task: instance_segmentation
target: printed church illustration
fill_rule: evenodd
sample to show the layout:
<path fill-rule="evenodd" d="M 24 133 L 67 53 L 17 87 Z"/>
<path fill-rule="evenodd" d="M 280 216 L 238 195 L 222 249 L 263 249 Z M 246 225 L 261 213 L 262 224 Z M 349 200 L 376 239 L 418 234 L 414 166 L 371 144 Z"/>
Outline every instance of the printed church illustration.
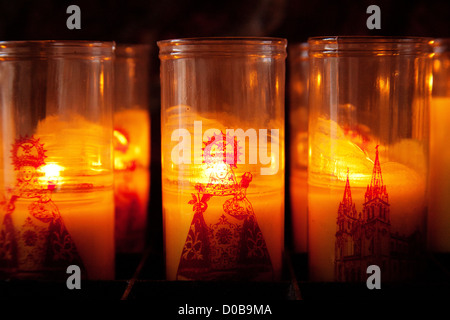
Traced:
<path fill-rule="evenodd" d="M 347 282 L 359 282 L 367 280 L 367 267 L 371 265 L 378 265 L 381 270 L 383 281 L 394 281 L 411 279 L 416 274 L 419 267 L 417 263 L 421 241 L 420 232 L 408 236 L 400 235 L 391 231 L 390 212 L 390 206 L 387 188 L 383 183 L 382 175 L 377 145 L 371 182 L 367 187 L 362 212 L 358 213 L 353 203 L 348 172 L 343 198 L 339 205 L 337 221 L 337 228 L 335 246 L 335 273 L 336 281 Z"/>

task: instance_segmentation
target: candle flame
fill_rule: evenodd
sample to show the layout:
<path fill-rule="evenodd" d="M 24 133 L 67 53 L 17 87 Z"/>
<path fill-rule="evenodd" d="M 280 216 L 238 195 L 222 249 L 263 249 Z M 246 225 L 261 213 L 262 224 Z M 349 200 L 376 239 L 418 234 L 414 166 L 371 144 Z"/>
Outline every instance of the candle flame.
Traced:
<path fill-rule="evenodd" d="M 64 167 L 61 166 L 55 163 L 48 163 L 40 168 L 39 171 L 43 173 L 44 173 L 45 177 L 47 178 L 56 177 L 60 177 L 60 172 L 63 171 L 64 171 Z"/>
<path fill-rule="evenodd" d="M 60 174 L 61 171 L 64 171 L 64 167 L 61 166 L 55 163 L 48 163 L 37 170 L 43 175 L 43 176 L 39 178 L 41 184 L 50 186 L 49 187 L 49 188 L 54 189 L 56 185 L 60 185 L 63 184 L 63 179 Z"/>

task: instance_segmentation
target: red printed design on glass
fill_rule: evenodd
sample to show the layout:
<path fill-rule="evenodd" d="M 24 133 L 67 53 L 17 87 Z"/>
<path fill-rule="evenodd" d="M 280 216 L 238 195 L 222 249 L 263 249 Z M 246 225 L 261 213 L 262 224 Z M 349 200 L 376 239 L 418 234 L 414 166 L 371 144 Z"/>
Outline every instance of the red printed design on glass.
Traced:
<path fill-rule="evenodd" d="M 182 252 L 178 268 L 177 279 L 186 279 L 203 280 L 236 279 L 250 280 L 268 273 L 273 274 L 272 264 L 263 235 L 258 225 L 256 217 L 251 204 L 246 196 L 246 191 L 252 180 L 251 172 L 245 172 L 238 183 L 232 167 L 236 168 L 240 153 L 236 138 L 221 133 L 215 135 L 206 143 L 203 149 L 203 156 L 205 168 L 209 174 L 209 181 L 205 184 L 198 183 L 195 187 L 197 193 L 192 193 L 192 198 L 189 202 L 193 207 L 194 214 Z M 205 221 L 205 217 L 208 213 L 208 201 L 213 197 L 233 196 L 223 202 L 223 213 L 217 222 L 209 225 Z"/>
<path fill-rule="evenodd" d="M 335 276 L 337 281 L 352 282 L 365 280 L 367 276 L 367 266 L 376 265 L 380 267 L 383 273 L 383 279 L 398 279 L 407 277 L 415 273 L 410 267 L 418 260 L 420 237 L 420 232 L 409 235 L 403 235 L 391 232 L 390 206 L 387 188 L 383 183 L 381 168 L 377 146 L 371 181 L 366 190 L 362 212 L 358 213 L 353 202 L 349 178 L 349 171 L 347 171 L 347 178 L 343 198 L 339 205 L 337 221 L 337 227 L 335 247 Z"/>
<path fill-rule="evenodd" d="M 58 208 L 51 198 L 52 193 L 55 188 L 55 181 L 51 180 L 43 182 L 40 178 L 44 175 L 41 170 L 45 165 L 46 151 L 38 139 L 25 137 L 17 140 L 12 149 L 12 163 L 17 174 L 15 188 L 11 192 L 9 199 L 4 201 L 5 214 L 0 229 L 0 270 L 5 271 L 15 270 L 19 275 L 23 276 L 40 274 L 55 277 L 55 272 L 61 272 L 61 276 L 65 275 L 66 270 L 68 266 L 74 264 L 83 269 L 83 264 L 77 250 L 75 243 L 65 227 Z M 24 215 L 20 211 L 27 211 Z"/>

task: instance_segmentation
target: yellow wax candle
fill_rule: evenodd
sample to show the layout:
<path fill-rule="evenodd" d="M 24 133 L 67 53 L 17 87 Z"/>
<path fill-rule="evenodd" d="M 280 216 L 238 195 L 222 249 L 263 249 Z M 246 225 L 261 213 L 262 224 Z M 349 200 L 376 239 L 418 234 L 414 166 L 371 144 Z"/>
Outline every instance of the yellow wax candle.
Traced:
<path fill-rule="evenodd" d="M 429 102 L 432 80 L 430 55 L 432 51 L 431 42 L 425 38 L 415 38 L 351 37 L 314 37 L 309 39 L 310 82 L 309 99 L 308 223 L 309 231 L 308 239 L 309 267 L 311 281 L 365 282 L 371 275 L 380 276 L 382 282 L 388 282 L 420 279 L 423 274 L 427 207 L 428 175 Z M 377 266 L 374 273 L 372 265 Z"/>
<path fill-rule="evenodd" d="M 191 224 L 194 212 L 188 203 L 192 198 L 190 193 L 183 194 L 178 193 L 176 188 L 164 188 L 164 202 L 163 206 L 165 233 L 166 274 L 168 280 L 184 279 L 181 277 L 177 277 L 177 273 L 183 249 L 186 241 L 186 237 Z M 282 230 L 284 221 L 282 215 L 276 214 L 283 209 L 284 195 L 278 191 L 261 194 L 247 194 L 248 201 L 250 201 L 257 217 L 257 220 L 263 234 L 271 260 L 273 268 L 273 272 L 265 272 L 261 277 L 257 277 L 253 280 L 264 280 L 268 281 L 281 278 L 282 261 L 282 257 L 284 242 Z M 219 222 L 220 218 L 223 214 L 223 203 L 231 197 L 223 199 L 225 197 L 214 197 L 208 201 L 207 215 L 205 217 L 206 225 L 212 225 Z M 239 221 L 231 217 L 227 217 L 228 221 L 232 223 L 238 223 Z M 184 203 L 185 205 L 178 205 Z"/>
<path fill-rule="evenodd" d="M 114 233 L 114 197 L 112 188 L 105 188 L 105 190 L 99 190 L 81 191 L 77 189 L 55 194 L 52 198 L 58 206 L 68 231 L 77 247 L 82 262 L 86 271 L 87 279 L 94 280 L 113 280 L 115 276 Z"/>
<path fill-rule="evenodd" d="M 311 161 L 310 169 L 315 172 L 309 180 L 308 210 L 308 245 L 310 277 L 312 281 L 360 281 L 367 278 L 366 268 L 374 263 L 380 267 L 385 281 L 394 281 L 413 278 L 420 270 L 420 254 L 423 248 L 425 235 L 426 185 L 424 170 L 424 157 L 420 155 L 421 146 L 413 141 L 405 140 L 389 147 L 390 160 L 385 160 L 380 154 L 387 154 L 387 147 L 376 147 L 372 155 L 345 138 L 339 128 L 329 124 L 323 127 L 332 128 L 334 138 L 320 145 L 312 146 L 323 150 L 331 148 L 335 151 L 332 162 L 319 152 L 322 161 Z M 417 155 L 410 167 L 398 162 L 415 151 Z M 371 150 L 371 142 L 367 148 Z"/>
<path fill-rule="evenodd" d="M 94 280 L 114 280 L 114 205 L 110 148 L 105 148 L 110 142 L 110 133 L 107 129 L 89 122 L 80 117 L 74 116 L 67 122 L 55 116 L 50 116 L 39 123 L 34 137 L 25 137 L 13 143 L 12 154 L 14 169 L 10 170 L 11 174 L 5 177 L 6 185 L 14 185 L 7 197 L 8 207 L 2 220 L 5 233 L 16 240 L 17 264 L 14 272 L 17 277 L 33 277 L 51 278 L 67 276 L 66 270 L 69 265 L 76 265 L 80 267 L 83 277 Z M 16 253 L 12 253 L 12 260 Z"/>
<path fill-rule="evenodd" d="M 428 223 L 428 240 L 429 248 L 435 252 L 450 252 L 450 200 L 449 196 L 450 188 L 450 151 L 447 147 L 448 139 L 450 132 L 450 98 L 439 98 L 433 97 L 430 112 L 430 179 Z"/>
<path fill-rule="evenodd" d="M 115 44 L 111 42 L 61 41 L 15 41 L 2 43 L 0 47 L 2 80 L 0 88 L 2 119 L 0 129 L 1 150 L 0 163 L 0 191 L 3 209 L 0 214 L 0 277 L 4 279 L 67 280 L 74 282 L 78 278 L 90 280 L 113 280 L 115 276 L 113 167 L 112 140 L 112 81 Z"/>
<path fill-rule="evenodd" d="M 218 143 L 225 135 L 221 133 L 207 134 L 207 128 L 224 128 L 219 122 L 196 117 L 203 124 L 204 132 L 195 131 L 195 125 L 186 129 L 186 135 L 178 141 L 178 136 L 169 140 L 170 136 L 163 137 L 163 154 L 182 155 L 188 151 L 192 156 L 189 164 L 174 163 L 175 158 L 163 157 L 163 206 L 166 272 L 167 279 L 172 280 L 194 279 L 199 280 L 225 279 L 242 280 L 261 280 L 270 281 L 281 278 L 283 249 L 284 245 L 284 190 L 283 167 L 274 161 L 269 165 L 278 168 L 275 175 L 261 175 L 261 165 L 235 162 L 228 164 L 220 159 L 208 164 L 208 152 L 214 153 L 214 158 L 222 154 L 222 148 Z M 180 145 L 187 141 L 193 141 L 197 135 L 203 140 L 200 151 L 190 144 L 182 151 Z M 242 162 L 258 149 L 256 145 L 247 145 L 246 156 L 241 158 Z M 223 145 L 229 156 L 228 141 L 223 140 Z M 178 122 L 174 119 L 167 127 L 176 126 Z M 281 150 L 278 155 L 282 164 L 283 154 Z M 237 146 L 237 153 L 244 152 Z M 174 131 L 167 130 L 168 134 Z"/>
<path fill-rule="evenodd" d="M 166 267 L 168 279 L 249 281 L 256 280 L 280 280 L 284 232 L 284 86 L 286 47 L 286 39 L 266 38 L 195 38 L 158 41 L 161 64 L 161 153 Z"/>
<path fill-rule="evenodd" d="M 148 111 L 140 108 L 126 109 L 116 112 L 114 116 L 115 135 L 114 154 L 114 164 L 115 176 L 114 180 L 115 198 L 115 206 L 116 226 L 115 230 L 116 244 L 116 251 L 120 253 L 138 253 L 143 251 L 145 245 L 145 241 L 147 221 L 147 213 L 150 183 L 149 159 L 150 157 L 150 121 Z"/>

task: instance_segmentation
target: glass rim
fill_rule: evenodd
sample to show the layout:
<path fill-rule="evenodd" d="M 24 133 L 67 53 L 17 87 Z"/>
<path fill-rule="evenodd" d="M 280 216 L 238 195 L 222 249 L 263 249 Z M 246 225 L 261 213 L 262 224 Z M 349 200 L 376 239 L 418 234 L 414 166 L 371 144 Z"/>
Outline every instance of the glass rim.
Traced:
<path fill-rule="evenodd" d="M 47 55 L 52 56 L 81 55 L 108 56 L 113 54 L 115 50 L 116 44 L 114 41 L 100 41 L 78 40 L 22 40 L 18 41 L 0 41 L 0 57 L 8 57 L 12 58 L 16 57 L 37 56 L 43 56 Z"/>
<path fill-rule="evenodd" d="M 82 45 L 92 47 L 107 47 L 116 43 L 113 41 L 100 41 L 96 40 L 92 41 L 88 40 L 11 40 L 7 40 L 5 41 L 0 41 L 0 48 L 4 46 L 23 46 L 31 44 L 39 44 L 43 45 L 44 44 L 50 46 L 80 46 Z"/>
<path fill-rule="evenodd" d="M 394 42 L 394 43 L 401 42 L 413 43 L 415 42 L 419 43 L 423 43 L 435 40 L 431 37 L 409 36 L 369 36 L 371 35 L 365 36 L 354 36 L 344 35 L 342 36 L 314 36 L 308 38 L 308 44 L 312 41 L 319 41 L 351 43 L 363 43 L 370 42 L 374 41 L 387 43 Z"/>
<path fill-rule="evenodd" d="M 403 36 L 322 36 L 318 37 L 311 37 L 307 40 L 310 46 L 310 52 L 336 53 L 365 52 L 377 52 L 420 53 L 432 53 L 432 48 L 433 38 L 429 37 Z"/>
<path fill-rule="evenodd" d="M 177 43 L 184 44 L 206 43 L 209 44 L 224 44 L 220 42 L 226 41 L 229 43 L 235 42 L 238 43 L 246 43 L 255 44 L 259 43 L 266 44 L 274 44 L 278 43 L 282 45 L 282 44 L 287 43 L 287 39 L 279 37 L 264 37 L 242 36 L 224 36 L 222 37 L 199 37 L 177 38 L 157 41 L 158 45 L 168 45 Z"/>
<path fill-rule="evenodd" d="M 220 55 L 243 54 L 266 55 L 286 55 L 287 39 L 275 37 L 237 37 L 232 36 L 228 37 L 203 37 L 181 38 L 156 41 L 160 50 L 159 54 L 160 58 L 170 56 L 173 58 L 180 58 L 190 54 L 201 55 Z"/>
<path fill-rule="evenodd" d="M 434 39 L 432 44 L 433 48 L 433 52 L 436 54 L 450 54 L 450 38 L 438 38 Z"/>

